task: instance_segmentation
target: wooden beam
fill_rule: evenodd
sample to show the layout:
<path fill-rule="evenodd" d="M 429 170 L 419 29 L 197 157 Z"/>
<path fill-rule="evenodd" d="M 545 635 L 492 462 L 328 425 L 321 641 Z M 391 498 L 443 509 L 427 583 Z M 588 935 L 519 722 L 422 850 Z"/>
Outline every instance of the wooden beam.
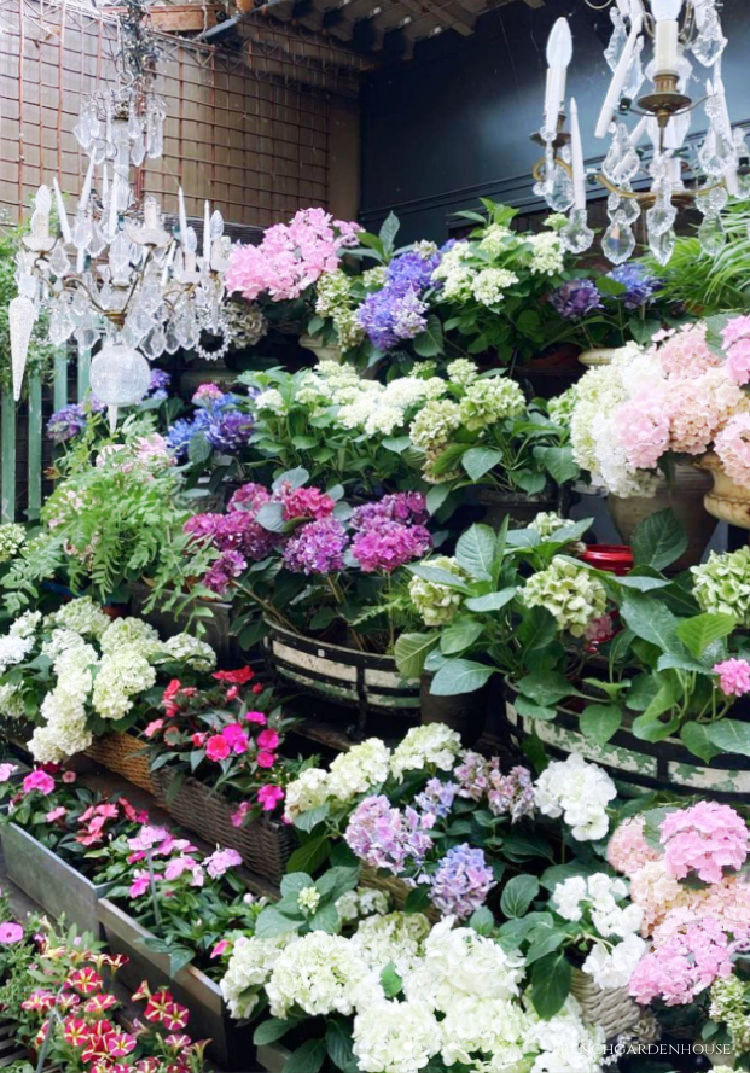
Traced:
<path fill-rule="evenodd" d="M 158 31 L 168 33 L 200 32 L 216 25 L 216 7 L 212 4 L 207 4 L 204 11 L 203 3 L 197 2 L 161 7 L 154 6 L 149 9 L 147 21 L 151 28 Z"/>

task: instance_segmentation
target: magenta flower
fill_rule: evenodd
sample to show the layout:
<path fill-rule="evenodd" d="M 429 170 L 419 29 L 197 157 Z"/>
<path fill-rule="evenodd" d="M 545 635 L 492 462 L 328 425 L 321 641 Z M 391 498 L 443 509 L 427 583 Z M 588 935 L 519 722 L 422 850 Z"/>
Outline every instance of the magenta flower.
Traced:
<path fill-rule="evenodd" d="M 6 921 L 0 923 L 0 944 L 5 945 L 11 945 L 20 942 L 24 936 L 24 930 L 22 926 L 14 922 Z"/>
<path fill-rule="evenodd" d="M 270 494 L 263 485 L 251 482 L 242 486 L 234 492 L 228 503 L 228 512 L 246 511 L 254 515 L 261 506 L 270 500 Z"/>
<path fill-rule="evenodd" d="M 218 762 L 229 757 L 231 750 L 231 746 L 223 734 L 217 734 L 211 736 L 206 743 L 205 749 L 208 759 L 214 762 Z"/>
<path fill-rule="evenodd" d="M 720 677 L 720 687 L 725 696 L 743 696 L 750 691 L 750 663 L 744 659 L 731 658 L 714 665 L 713 669 Z"/>
<path fill-rule="evenodd" d="M 213 959 L 221 956 L 229 949 L 231 945 L 228 939 L 222 939 L 214 945 L 210 953 L 210 957 Z"/>
<path fill-rule="evenodd" d="M 226 726 L 222 729 L 221 735 L 227 743 L 231 751 L 236 754 L 241 754 L 247 751 L 249 747 L 249 736 L 240 723 L 233 723 Z"/>
<path fill-rule="evenodd" d="M 231 816 L 231 820 L 232 826 L 238 828 L 243 826 L 246 817 L 252 810 L 252 803 L 243 800 Z"/>
<path fill-rule="evenodd" d="M 269 769 L 273 767 L 277 756 L 271 751 L 262 749 L 257 753 L 256 760 L 258 766 L 264 769 Z"/>
<path fill-rule="evenodd" d="M 277 748 L 280 742 L 279 734 L 276 730 L 267 728 L 260 732 L 257 737 L 257 743 L 261 749 L 273 749 Z"/>
<path fill-rule="evenodd" d="M 300 519 L 309 520 L 319 520 L 330 516 L 335 508 L 335 501 L 316 487 L 304 487 L 292 488 L 290 484 L 286 483 L 279 488 L 275 497 L 281 499 L 283 506 L 283 518 L 288 521 Z"/>
<path fill-rule="evenodd" d="M 424 556 L 431 546 L 431 536 L 423 525 L 408 526 L 394 521 L 385 521 L 373 529 L 360 531 L 354 536 L 351 547 L 352 556 L 359 562 L 361 568 L 365 573 L 380 570 L 390 573 L 406 563 Z"/>
<path fill-rule="evenodd" d="M 203 383 L 198 386 L 192 397 L 191 402 L 195 404 L 208 401 L 214 401 L 223 397 L 224 393 L 220 387 L 214 383 Z"/>
<path fill-rule="evenodd" d="M 747 856 L 750 838 L 745 822 L 739 814 L 729 806 L 714 802 L 702 801 L 693 806 L 669 813 L 660 825 L 660 841 L 664 849 L 664 860 L 667 870 L 677 879 L 683 879 L 693 870 L 705 883 L 718 883 L 723 879 L 725 867 L 736 870 L 742 867 Z"/>
<path fill-rule="evenodd" d="M 257 795 L 258 801 L 264 811 L 273 811 L 276 806 L 283 800 L 285 795 L 283 790 L 279 786 L 271 785 L 265 785 L 260 788 Z"/>
<path fill-rule="evenodd" d="M 425 497 L 422 492 L 403 492 L 384 496 L 381 500 L 364 504 L 353 511 L 351 522 L 355 530 L 371 529 L 383 522 L 395 521 L 407 524 L 425 524 L 429 517 Z"/>
<path fill-rule="evenodd" d="M 148 870 L 142 869 L 136 869 L 133 875 L 129 892 L 131 898 L 136 898 L 140 897 L 148 891 L 150 886 L 150 875 Z"/>
<path fill-rule="evenodd" d="M 36 769 L 24 778 L 22 787 L 25 794 L 35 790 L 45 795 L 47 795 L 53 791 L 55 786 L 54 779 L 41 769 Z"/>
<path fill-rule="evenodd" d="M 244 717 L 247 722 L 253 723 L 265 726 L 267 722 L 267 717 L 264 713 L 257 711 L 247 711 Z"/>
<path fill-rule="evenodd" d="M 128 838 L 128 845 L 132 850 L 146 852 L 150 850 L 159 843 L 164 844 L 170 837 L 169 832 L 163 827 L 159 827 L 148 825 L 143 825 L 137 835 L 132 837 Z"/>
<path fill-rule="evenodd" d="M 344 566 L 343 554 L 348 541 L 347 534 L 341 522 L 331 516 L 304 524 L 289 539 L 283 551 L 284 566 L 291 571 L 308 574 L 317 573 L 325 574 L 342 570 Z"/>

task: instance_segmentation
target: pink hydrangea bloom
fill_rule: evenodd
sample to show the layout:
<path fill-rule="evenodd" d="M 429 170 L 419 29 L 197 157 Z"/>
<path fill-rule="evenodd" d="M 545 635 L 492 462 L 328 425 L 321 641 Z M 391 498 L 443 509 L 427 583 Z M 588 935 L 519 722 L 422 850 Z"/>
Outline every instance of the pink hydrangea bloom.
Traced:
<path fill-rule="evenodd" d="M 54 789 L 55 784 L 53 778 L 41 769 L 36 769 L 24 778 L 22 787 L 25 794 L 35 790 L 45 795 L 51 793 Z"/>
<path fill-rule="evenodd" d="M 720 677 L 720 687 L 725 696 L 743 696 L 750 691 L 750 663 L 743 659 L 731 658 L 714 665 L 713 669 Z"/>
<path fill-rule="evenodd" d="M 237 245 L 233 247 L 226 275 L 227 291 L 240 291 L 247 300 L 254 300 L 266 292 L 273 301 L 297 298 L 323 274 L 335 271 L 339 263 L 339 249 L 355 244 L 361 228 L 356 223 L 334 220 L 324 209 L 299 210 L 288 224 L 277 224 L 265 231 L 261 245 Z"/>
<path fill-rule="evenodd" d="M 686 922 L 680 917 L 655 946 L 651 952 L 643 957 L 634 970 L 629 983 L 630 994 L 640 1003 L 648 1004 L 658 997 L 668 1006 L 687 1004 L 704 991 L 718 978 L 730 975 L 732 968 L 732 945 L 720 922 L 709 917 Z"/>
<path fill-rule="evenodd" d="M 617 827 L 610 839 L 607 850 L 607 858 L 611 866 L 616 870 L 630 877 L 646 864 L 659 859 L 659 854 L 656 849 L 648 845 L 644 836 L 645 819 L 643 814 L 627 819 Z"/>
<path fill-rule="evenodd" d="M 309 520 L 317 520 L 330 516 L 335 507 L 335 501 L 316 487 L 303 487 L 293 488 L 286 483 L 277 491 L 277 496 L 281 498 L 284 519 L 288 521 L 300 519 Z"/>
<path fill-rule="evenodd" d="M 691 904 L 691 891 L 683 886 L 667 871 L 663 858 L 646 863 L 630 876 L 630 899 L 643 910 L 643 918 L 641 926 L 641 934 L 645 937 L 651 935 L 663 920 L 667 913 L 674 908 Z"/>
<path fill-rule="evenodd" d="M 263 811 L 271 811 L 283 800 L 285 795 L 283 790 L 279 786 L 271 785 L 265 785 L 260 788 L 257 795 L 258 801 Z"/>
<path fill-rule="evenodd" d="M 665 374 L 673 378 L 688 379 L 699 376 L 708 369 L 721 364 L 721 358 L 710 350 L 706 341 L 707 327 L 704 323 L 686 326 L 673 333 L 662 336 L 663 341 L 657 352 Z"/>
<path fill-rule="evenodd" d="M 404 525 L 395 521 L 383 523 L 376 528 L 360 531 L 355 535 L 351 545 L 351 552 L 364 572 L 383 571 L 389 573 L 408 562 L 424 556 L 431 546 L 431 538 L 428 530 L 422 525 Z"/>
<path fill-rule="evenodd" d="M 728 379 L 724 370 L 711 370 L 701 376 L 689 379 L 670 381 L 668 386 L 671 410 L 671 449 L 677 452 L 694 455 L 702 454 L 707 450 L 718 430 L 722 428 L 729 415 L 742 403 L 742 397 L 738 387 Z"/>
<path fill-rule="evenodd" d="M 724 348 L 727 349 L 740 340 L 750 336 L 750 315 L 742 315 L 733 318 L 727 323 L 722 333 L 722 343 Z"/>
<path fill-rule="evenodd" d="M 750 338 L 742 338 L 733 344 L 727 351 L 726 369 L 730 377 L 736 384 L 743 386 L 750 383 Z"/>
<path fill-rule="evenodd" d="M 640 395 L 618 407 L 614 418 L 616 427 L 629 464 L 635 468 L 654 469 L 669 446 L 670 432 L 669 407 L 666 393 L 655 389 L 650 389 L 647 393 Z"/>
<path fill-rule="evenodd" d="M 197 404 L 222 398 L 224 393 L 220 387 L 214 383 L 210 382 L 201 384 L 197 387 L 191 400 L 192 404 Z"/>
<path fill-rule="evenodd" d="M 750 414 L 738 414 L 730 419 L 723 430 L 718 433 L 715 439 L 715 450 L 721 462 L 726 473 L 734 483 L 744 487 L 750 486 Z"/>
<path fill-rule="evenodd" d="M 723 868 L 740 869 L 747 855 L 750 837 L 744 820 L 730 806 L 712 802 L 702 801 L 693 806 L 669 813 L 660 825 L 660 840 L 664 850 L 664 862 L 669 873 L 677 879 L 683 879 L 693 870 L 703 882 L 718 883 L 723 879 Z"/>

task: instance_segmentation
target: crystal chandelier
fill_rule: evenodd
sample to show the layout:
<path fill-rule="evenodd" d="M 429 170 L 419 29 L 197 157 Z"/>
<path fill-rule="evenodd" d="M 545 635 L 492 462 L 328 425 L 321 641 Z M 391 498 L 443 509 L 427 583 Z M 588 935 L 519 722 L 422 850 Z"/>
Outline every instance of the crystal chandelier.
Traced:
<path fill-rule="evenodd" d="M 89 159 L 84 182 L 72 220 L 68 218 L 57 178 L 38 189 L 29 229 L 17 258 L 16 278 L 18 294 L 9 311 L 15 398 L 19 395 L 30 331 L 42 308 L 49 314 L 49 340 L 58 347 L 74 337 L 81 352 L 99 347 L 91 363 L 91 387 L 97 398 L 109 407 L 112 425 L 116 420 L 117 407 L 139 401 L 148 391 L 150 375 L 147 361 L 182 348 L 217 358 L 227 350 L 231 334 L 223 309 L 224 276 L 232 241 L 225 235 L 222 216 L 205 202 L 201 252 L 195 230 L 187 225 L 183 192 L 179 190 L 179 228 L 175 236 L 165 229 L 158 200 L 147 195 L 140 208 L 130 183 L 130 167 L 161 155 L 164 102 L 133 87 L 97 95 L 86 101 L 73 132 Z M 206 351 L 200 343 L 203 331 L 223 338 L 218 350 Z M 50 220 L 53 194 L 56 201 L 57 229 L 51 233 Z M 94 193 L 94 178 L 99 175 L 98 193 Z"/>
<path fill-rule="evenodd" d="M 649 249 L 660 264 L 669 262 L 675 243 L 674 225 L 679 207 L 692 204 L 704 217 L 697 234 L 703 251 L 715 256 L 726 242 L 720 214 L 730 196 L 740 195 L 739 161 L 746 153 L 743 131 L 731 128 L 721 72 L 721 57 L 727 42 L 721 29 L 715 0 L 620 0 L 611 0 L 612 35 L 604 55 L 612 74 L 595 129 L 596 138 L 611 140 L 596 180 L 608 190 L 608 224 L 601 241 L 604 256 L 619 265 L 631 256 L 636 245 L 634 226 L 644 210 Z M 568 20 L 560 17 L 553 26 L 547 45 L 547 76 L 543 126 L 534 138 L 542 144 L 546 154 L 534 167 L 535 191 L 553 211 L 569 214 L 561 235 L 566 248 L 577 254 L 591 247 L 594 232 L 588 227 L 585 174 L 576 101 L 569 100 L 570 131 L 566 133 L 564 108 L 566 72 L 573 54 Z M 683 181 L 683 167 L 687 166 L 686 142 L 694 110 L 702 103 L 709 129 L 690 166 L 697 184 L 688 188 Z M 705 89 L 697 102 L 687 94 L 693 79 L 700 85 L 705 77 Z M 650 176 L 650 190 L 633 190 L 640 177 Z M 652 83 L 651 91 L 639 97 L 645 79 Z"/>

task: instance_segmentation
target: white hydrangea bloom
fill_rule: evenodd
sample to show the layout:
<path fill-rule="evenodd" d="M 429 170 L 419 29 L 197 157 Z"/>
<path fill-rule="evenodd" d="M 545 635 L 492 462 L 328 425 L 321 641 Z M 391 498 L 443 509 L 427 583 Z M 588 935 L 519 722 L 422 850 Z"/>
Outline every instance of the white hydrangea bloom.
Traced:
<path fill-rule="evenodd" d="M 35 633 L 41 623 L 42 615 L 40 611 L 26 611 L 17 618 L 10 627 L 8 632 L 13 636 L 28 637 Z"/>
<path fill-rule="evenodd" d="M 285 806 L 285 819 L 290 822 L 303 813 L 322 806 L 329 798 L 327 774 L 324 769 L 311 767 L 302 771 L 298 778 L 289 783 L 286 789 Z"/>
<path fill-rule="evenodd" d="M 309 885 L 300 889 L 297 899 L 297 904 L 299 908 L 310 914 L 315 913 L 319 905 L 321 898 L 320 891 L 313 885 Z"/>
<path fill-rule="evenodd" d="M 505 292 L 509 287 L 518 282 L 518 276 L 512 271 L 501 268 L 487 268 L 479 271 L 471 282 L 471 290 L 473 297 L 482 304 L 489 306 L 497 304 L 503 300 Z"/>
<path fill-rule="evenodd" d="M 446 372 L 450 381 L 461 386 L 465 386 L 475 380 L 479 374 L 478 368 L 474 362 L 468 359 L 459 358 L 453 361 L 447 365 Z"/>
<path fill-rule="evenodd" d="M 596 765 L 587 763 L 580 754 L 572 753 L 566 760 L 552 763 L 544 770 L 537 780 L 534 789 L 536 805 L 543 814 L 554 818 L 562 815 L 565 823 L 571 827 L 573 837 L 579 840 L 598 840 L 605 836 L 609 828 L 609 819 L 606 809 L 609 802 L 617 796 L 616 786 L 609 775 Z"/>
<path fill-rule="evenodd" d="M 346 752 L 338 754 L 331 764 L 327 780 L 327 793 L 340 801 L 347 801 L 381 783 L 387 778 L 389 770 L 390 751 L 383 741 L 377 738 L 370 738 L 352 747 Z"/>
<path fill-rule="evenodd" d="M 287 411 L 287 406 L 279 390 L 274 388 L 269 388 L 255 396 L 254 400 L 254 404 L 257 411 L 270 411 L 278 415 L 284 415 Z"/>
<path fill-rule="evenodd" d="M 607 948 L 603 943 L 595 943 L 582 966 L 582 971 L 590 975 L 597 986 L 601 988 L 617 988 L 627 986 L 635 967 L 648 950 L 648 943 L 637 934 L 631 933 L 624 937 L 623 941 Z"/>
<path fill-rule="evenodd" d="M 220 983 L 220 989 L 233 1018 L 242 1019 L 250 1017 L 258 1001 L 258 991 L 267 981 L 279 952 L 289 940 L 289 934 L 270 938 L 261 938 L 241 936 L 234 943 L 229 959 L 226 972 Z"/>
<path fill-rule="evenodd" d="M 487 999 L 480 996 L 457 995 L 440 1023 L 443 1039 L 441 1051 L 443 1062 L 450 1067 L 455 1063 L 463 1063 L 475 1068 L 503 1071 L 519 1068 L 526 1054 L 526 1038 L 528 1018 L 517 1002 L 499 999 Z M 480 1051 L 486 1064 L 475 1067 L 472 1057 Z"/>
<path fill-rule="evenodd" d="M 162 646 L 162 652 L 168 656 L 171 660 L 184 663 L 196 671 L 212 671 L 216 665 L 216 655 L 212 647 L 206 642 L 187 633 L 179 633 L 167 639 Z"/>
<path fill-rule="evenodd" d="M 135 617 L 124 617 L 111 622 L 101 636 L 100 645 L 103 653 L 113 652 L 123 645 L 127 645 L 135 647 L 145 656 L 158 653 L 162 646 L 156 629 L 148 623 Z"/>
<path fill-rule="evenodd" d="M 102 718 L 117 720 L 124 717 L 132 708 L 133 704 L 131 698 L 152 687 L 156 680 L 156 672 L 146 658 L 134 646 L 123 646 L 117 650 L 103 655 L 92 693 L 92 701 L 95 709 Z"/>
<path fill-rule="evenodd" d="M 470 246 L 464 239 L 455 243 L 452 248 L 443 253 L 440 263 L 432 273 L 432 282 L 442 284 L 441 293 L 446 300 L 465 300 L 471 298 L 471 284 L 473 276 L 473 271 L 470 265 L 466 264 L 465 258 L 470 255 Z"/>
<path fill-rule="evenodd" d="M 29 743 L 32 754 L 37 763 L 61 762 L 70 756 L 87 748 L 94 739 L 86 724 L 85 699 L 91 686 L 91 674 L 87 671 L 71 671 L 64 680 L 64 685 L 59 685 L 45 696 L 39 711 L 45 725 L 36 728 Z"/>
<path fill-rule="evenodd" d="M 49 658 L 54 662 L 63 652 L 70 648 L 86 646 L 86 643 L 81 635 L 74 631 L 66 628 L 57 628 L 52 630 L 51 634 L 48 640 L 43 642 L 41 648 L 41 653 Z"/>
<path fill-rule="evenodd" d="M 510 245 L 514 244 L 516 240 L 515 236 L 508 227 L 495 223 L 489 225 L 485 230 L 482 238 L 479 243 L 480 249 L 492 257 L 497 257 Z"/>
<path fill-rule="evenodd" d="M 452 770 L 455 759 L 462 747 L 459 734 L 443 723 L 433 723 L 410 728 L 406 735 L 393 751 L 390 762 L 390 772 L 400 780 L 406 771 L 419 770 L 427 766 L 433 766 L 440 770 Z"/>
<path fill-rule="evenodd" d="M 22 689 L 17 685 L 8 683 L 4 684 L 0 684 L 0 717 L 6 718 L 11 720 L 24 719 L 26 714 L 23 698 Z"/>
<path fill-rule="evenodd" d="M 406 913 L 397 911 L 384 915 L 371 916 L 361 922 L 351 942 L 368 967 L 379 975 L 392 961 L 398 974 L 402 976 L 413 969 L 422 953 L 424 941 L 430 931 L 430 922 L 422 913 Z"/>
<path fill-rule="evenodd" d="M 111 621 L 107 614 L 89 597 L 81 597 L 61 606 L 57 611 L 46 617 L 45 623 L 69 628 L 85 637 L 89 636 L 95 638 L 101 637 Z"/>
<path fill-rule="evenodd" d="M 564 265 L 564 253 L 559 235 L 554 231 L 547 231 L 523 237 L 533 246 L 533 254 L 530 269 L 532 273 L 538 274 L 553 275 L 563 271 Z"/>
<path fill-rule="evenodd" d="M 360 887 L 346 892 L 340 896 L 336 903 L 336 908 L 341 926 L 374 914 L 385 914 L 389 912 L 390 904 L 390 899 L 387 892 L 371 888 Z"/>
<path fill-rule="evenodd" d="M 371 974 L 365 962 L 349 940 L 343 937 L 315 931 L 291 942 L 276 957 L 266 988 L 270 1011 L 275 1017 L 286 1017 L 292 1008 L 297 1007 L 311 1016 L 326 1015 L 337 1013 L 347 1016 L 353 1014 L 360 1000 L 366 1003 L 380 989 L 377 977 Z"/>
<path fill-rule="evenodd" d="M 583 913 L 583 905 L 587 892 L 586 879 L 582 876 L 571 876 L 556 885 L 552 892 L 551 899 L 559 915 L 570 921 L 580 921 Z"/>
<path fill-rule="evenodd" d="M 384 405 L 403 410 L 414 405 L 422 400 L 426 395 L 428 381 L 417 377 L 401 377 L 391 381 L 386 385 L 383 397 Z"/>
<path fill-rule="evenodd" d="M 22 662 L 34 647 L 35 641 L 33 635 L 25 637 L 10 634 L 0 637 L 0 674 L 4 674 L 9 667 L 14 666 Z"/>
<path fill-rule="evenodd" d="M 366 1073 L 418 1073 L 440 1049 L 442 1037 L 441 1029 L 429 1006 L 418 1000 L 403 1002 L 391 1002 L 383 1000 L 358 1013 L 354 1020 L 353 1041 L 359 1069 Z"/>
<path fill-rule="evenodd" d="M 601 1073 L 601 1066 L 605 1051 L 604 1030 L 599 1026 L 584 1025 L 578 1003 L 573 997 L 568 997 L 561 1012 L 546 1021 L 532 1017 L 527 1036 L 528 1049 L 538 1048 L 540 1052 L 531 1067 L 531 1073 Z"/>

